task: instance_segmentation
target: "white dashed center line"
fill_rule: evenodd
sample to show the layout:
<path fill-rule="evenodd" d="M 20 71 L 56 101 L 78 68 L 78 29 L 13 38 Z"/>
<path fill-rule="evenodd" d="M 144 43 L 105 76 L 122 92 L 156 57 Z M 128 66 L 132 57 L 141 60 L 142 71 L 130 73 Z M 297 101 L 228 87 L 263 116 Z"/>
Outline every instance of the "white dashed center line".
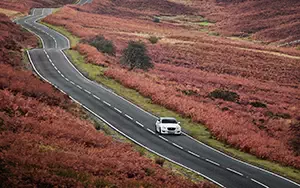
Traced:
<path fill-rule="evenodd" d="M 199 158 L 200 156 L 197 154 L 191 151 L 189 151 L 187 152 Z"/>
<path fill-rule="evenodd" d="M 181 149 L 182 149 L 184 148 L 180 146 L 175 143 L 172 143 L 173 145 Z"/>
<path fill-rule="evenodd" d="M 256 180 L 251 178 L 251 182 L 252 181 L 266 188 L 270 188 L 268 186 Z"/>
<path fill-rule="evenodd" d="M 232 172 L 241 176 L 243 176 L 243 174 L 237 171 L 230 168 L 225 168 L 228 170 Z"/>
<path fill-rule="evenodd" d="M 126 114 L 125 115 L 126 117 L 132 120 L 134 119 L 130 116 Z"/>
<path fill-rule="evenodd" d="M 105 101 L 102 102 L 109 106 L 111 106 L 111 104 Z"/>
<path fill-rule="evenodd" d="M 220 166 L 220 164 L 209 159 L 205 159 L 206 161 L 215 165 Z"/>
<path fill-rule="evenodd" d="M 147 127 L 147 131 L 152 132 L 150 133 L 155 134 L 155 132 L 151 130 L 148 128 Z"/>

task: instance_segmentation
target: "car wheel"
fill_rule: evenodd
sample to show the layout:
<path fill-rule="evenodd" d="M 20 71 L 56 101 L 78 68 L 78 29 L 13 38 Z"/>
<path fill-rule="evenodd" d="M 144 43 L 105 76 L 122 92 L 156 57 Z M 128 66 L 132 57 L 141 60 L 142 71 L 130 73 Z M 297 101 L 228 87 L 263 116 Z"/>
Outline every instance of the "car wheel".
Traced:
<path fill-rule="evenodd" d="M 161 127 L 159 127 L 159 134 L 162 134 L 161 129 Z"/>

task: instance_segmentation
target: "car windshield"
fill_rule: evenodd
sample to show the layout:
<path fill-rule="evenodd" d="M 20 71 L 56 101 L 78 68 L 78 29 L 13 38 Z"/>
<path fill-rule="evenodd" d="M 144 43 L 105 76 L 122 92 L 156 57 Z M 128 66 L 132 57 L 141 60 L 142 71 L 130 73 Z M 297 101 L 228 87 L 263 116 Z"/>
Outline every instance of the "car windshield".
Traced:
<path fill-rule="evenodd" d="M 178 122 L 174 119 L 162 119 L 162 123 L 169 123 L 174 124 Z"/>

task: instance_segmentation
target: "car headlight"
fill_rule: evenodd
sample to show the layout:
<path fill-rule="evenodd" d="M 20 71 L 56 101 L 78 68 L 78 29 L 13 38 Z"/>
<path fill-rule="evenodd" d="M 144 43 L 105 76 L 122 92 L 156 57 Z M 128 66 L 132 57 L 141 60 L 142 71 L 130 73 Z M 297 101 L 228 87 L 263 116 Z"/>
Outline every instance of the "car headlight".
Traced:
<path fill-rule="evenodd" d="M 162 125 L 162 129 L 167 129 L 167 127 L 163 126 Z"/>
<path fill-rule="evenodd" d="M 179 126 L 175 128 L 178 130 L 180 130 L 182 128 Z"/>

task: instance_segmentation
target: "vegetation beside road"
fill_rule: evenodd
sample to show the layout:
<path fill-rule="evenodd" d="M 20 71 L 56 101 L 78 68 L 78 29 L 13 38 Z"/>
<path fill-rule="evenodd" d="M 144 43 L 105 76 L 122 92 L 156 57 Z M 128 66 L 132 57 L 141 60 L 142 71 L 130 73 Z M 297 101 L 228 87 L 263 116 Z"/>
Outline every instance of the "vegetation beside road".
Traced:
<path fill-rule="evenodd" d="M 173 112 L 169 111 L 164 108 L 154 104 L 149 98 L 145 98 L 138 93 L 134 90 L 128 90 L 124 87 L 118 82 L 105 76 L 104 73 L 110 68 L 100 67 L 95 65 L 87 64 L 83 62 L 77 65 L 76 65 L 81 71 L 91 79 L 95 80 L 112 89 L 117 93 L 132 101 L 147 110 L 155 114 L 160 115 L 166 114 L 171 115 L 178 118 L 183 124 L 185 129 L 189 133 L 195 138 L 203 142 L 235 157 L 264 168 L 281 174 L 297 181 L 299 181 L 299 175 L 300 173 L 298 169 L 288 167 L 264 160 L 259 159 L 253 156 L 240 151 L 220 142 L 216 141 L 207 130 L 204 126 L 199 126 L 199 124 L 192 123 L 190 119 L 181 119 L 181 116 Z M 71 57 L 73 52 L 67 52 Z M 76 60 L 78 54 L 73 54 Z"/>

